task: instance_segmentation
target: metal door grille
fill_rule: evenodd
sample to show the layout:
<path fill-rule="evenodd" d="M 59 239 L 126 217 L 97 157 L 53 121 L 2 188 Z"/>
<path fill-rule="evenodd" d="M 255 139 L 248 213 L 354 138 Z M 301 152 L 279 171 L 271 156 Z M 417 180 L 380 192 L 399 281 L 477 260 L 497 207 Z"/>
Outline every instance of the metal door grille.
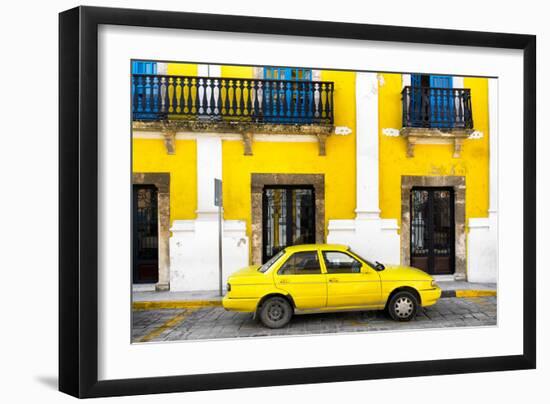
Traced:
<path fill-rule="evenodd" d="M 454 193 L 452 188 L 412 188 L 411 193 L 411 265 L 432 274 L 453 274 L 455 268 L 454 245 L 454 233 L 455 229 L 454 218 Z"/>
<path fill-rule="evenodd" d="M 154 283 L 158 282 L 158 209 L 157 190 L 154 186 L 148 185 L 135 185 L 133 191 L 133 226 L 134 230 L 133 243 L 133 279 L 134 283 Z"/>
<path fill-rule="evenodd" d="M 263 246 L 262 257 L 263 263 L 284 248 L 291 245 L 315 243 L 315 199 L 313 187 L 305 187 L 280 186 L 276 187 L 265 187 L 263 194 Z"/>

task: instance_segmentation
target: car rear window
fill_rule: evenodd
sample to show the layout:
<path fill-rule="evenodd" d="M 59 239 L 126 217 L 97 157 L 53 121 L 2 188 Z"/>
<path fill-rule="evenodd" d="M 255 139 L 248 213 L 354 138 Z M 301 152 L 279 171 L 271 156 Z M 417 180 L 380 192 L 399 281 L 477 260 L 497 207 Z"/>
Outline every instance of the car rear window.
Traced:
<path fill-rule="evenodd" d="M 284 255 L 285 251 L 284 249 L 282 250 L 271 258 L 258 269 L 258 271 L 264 273 L 276 262 Z"/>

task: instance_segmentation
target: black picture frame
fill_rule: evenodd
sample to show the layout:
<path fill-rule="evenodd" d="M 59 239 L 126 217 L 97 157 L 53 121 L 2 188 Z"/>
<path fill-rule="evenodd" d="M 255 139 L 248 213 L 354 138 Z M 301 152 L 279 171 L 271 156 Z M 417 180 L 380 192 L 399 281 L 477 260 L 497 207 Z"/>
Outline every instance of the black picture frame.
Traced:
<path fill-rule="evenodd" d="M 59 390 L 76 397 L 98 397 L 314 383 L 527 369 L 536 368 L 536 153 L 536 36 L 527 35 L 313 21 L 144 10 L 78 7 L 61 13 L 59 17 L 59 256 Z M 98 28 L 99 24 L 253 33 L 414 43 L 518 49 L 523 51 L 523 144 L 524 148 L 523 163 L 523 351 L 521 355 L 358 365 L 257 371 L 98 381 L 98 163 Z"/>

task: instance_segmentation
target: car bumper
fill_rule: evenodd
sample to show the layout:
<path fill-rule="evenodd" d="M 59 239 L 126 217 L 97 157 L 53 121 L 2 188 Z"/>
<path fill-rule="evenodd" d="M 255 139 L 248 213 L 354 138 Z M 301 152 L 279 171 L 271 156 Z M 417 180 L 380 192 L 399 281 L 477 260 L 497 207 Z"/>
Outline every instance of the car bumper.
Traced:
<path fill-rule="evenodd" d="M 434 288 L 420 291 L 422 307 L 427 307 L 435 304 L 441 296 L 441 290 L 438 286 Z"/>
<path fill-rule="evenodd" d="M 257 307 L 258 299 L 256 298 L 230 298 L 226 295 L 222 300 L 222 304 L 225 310 L 231 311 L 246 312 L 255 312 Z"/>

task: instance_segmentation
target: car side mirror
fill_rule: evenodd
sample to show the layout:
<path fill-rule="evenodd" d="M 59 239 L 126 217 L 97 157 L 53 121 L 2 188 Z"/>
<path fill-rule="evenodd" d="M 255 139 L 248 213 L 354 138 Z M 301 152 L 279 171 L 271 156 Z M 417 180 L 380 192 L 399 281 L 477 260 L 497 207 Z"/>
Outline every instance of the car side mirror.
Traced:
<path fill-rule="evenodd" d="M 375 268 L 377 271 L 381 271 L 385 269 L 385 266 L 381 263 L 377 261 L 375 261 Z"/>

